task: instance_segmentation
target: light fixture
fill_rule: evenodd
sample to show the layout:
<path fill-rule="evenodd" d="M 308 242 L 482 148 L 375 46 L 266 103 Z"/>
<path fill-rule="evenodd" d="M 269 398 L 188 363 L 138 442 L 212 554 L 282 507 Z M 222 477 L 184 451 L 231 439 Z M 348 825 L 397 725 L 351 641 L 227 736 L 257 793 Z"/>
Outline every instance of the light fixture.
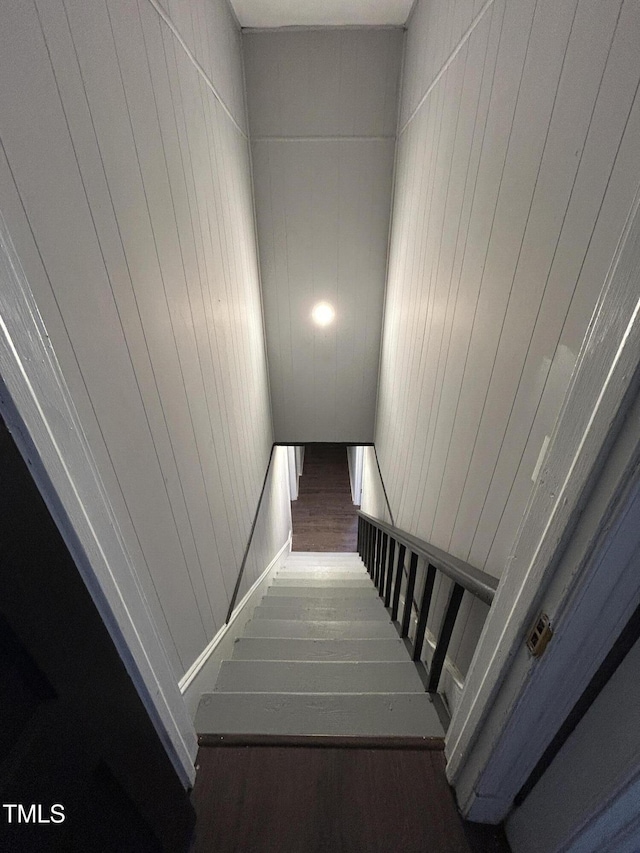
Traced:
<path fill-rule="evenodd" d="M 335 310 L 328 302 L 320 302 L 315 305 L 311 314 L 313 321 L 319 326 L 323 327 L 328 325 L 335 319 Z"/>

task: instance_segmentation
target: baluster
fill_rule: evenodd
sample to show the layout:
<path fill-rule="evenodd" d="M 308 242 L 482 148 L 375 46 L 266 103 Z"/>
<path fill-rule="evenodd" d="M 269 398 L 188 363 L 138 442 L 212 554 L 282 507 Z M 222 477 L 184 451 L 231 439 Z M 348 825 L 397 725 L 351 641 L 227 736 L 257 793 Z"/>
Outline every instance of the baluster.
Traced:
<path fill-rule="evenodd" d="M 383 595 L 386 573 L 387 569 L 386 562 L 389 537 L 387 533 L 383 533 L 382 538 L 381 558 L 380 565 L 380 571 L 378 581 L 378 590 L 381 597 Z"/>
<path fill-rule="evenodd" d="M 396 541 L 392 536 L 389 543 L 388 560 L 386 586 L 384 600 L 385 608 L 390 606 L 393 573 Z"/>
<path fill-rule="evenodd" d="M 428 617 L 434 584 L 436 570 L 434 566 L 428 564 L 420 607 L 413 654 L 414 661 L 419 661 L 421 657 Z"/>
<path fill-rule="evenodd" d="M 370 526 L 370 541 L 369 545 L 370 549 L 369 570 L 369 573 L 372 579 L 373 579 L 375 572 L 375 543 L 377 532 L 377 530 L 372 523 Z"/>
<path fill-rule="evenodd" d="M 369 574 L 371 575 L 371 549 L 372 529 L 372 525 L 368 522 L 366 523 L 365 546 L 365 552 L 366 556 L 365 561 L 365 565 Z"/>
<path fill-rule="evenodd" d="M 380 540 L 381 532 L 379 527 L 376 527 L 373 537 L 373 573 L 371 576 L 375 585 L 378 586 L 378 576 L 380 557 Z"/>
<path fill-rule="evenodd" d="M 413 598 L 416 576 L 417 563 L 418 559 L 417 555 L 411 552 L 409 572 L 408 576 L 402 623 L 401 637 L 407 637 L 410 623 Z"/>
<path fill-rule="evenodd" d="M 454 582 L 450 591 L 448 602 L 444 618 L 440 630 L 429 673 L 428 692 L 437 692 L 438 687 L 447 651 L 464 592 L 464 587 Z"/>
<path fill-rule="evenodd" d="M 393 601 L 391 615 L 392 620 L 396 622 L 398 615 L 399 601 L 404 571 L 404 565 L 406 550 L 406 546 L 402 544 L 399 547 L 394 589 L 393 596 Z"/>

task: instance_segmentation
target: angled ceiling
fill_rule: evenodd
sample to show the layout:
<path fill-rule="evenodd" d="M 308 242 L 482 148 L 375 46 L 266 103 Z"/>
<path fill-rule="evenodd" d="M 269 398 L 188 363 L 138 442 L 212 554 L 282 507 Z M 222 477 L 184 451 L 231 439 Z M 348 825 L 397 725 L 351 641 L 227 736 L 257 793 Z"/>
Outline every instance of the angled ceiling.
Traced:
<path fill-rule="evenodd" d="M 298 26 L 345 26 L 402 25 L 406 22 L 414 0 L 231 0 L 232 5 L 242 27 L 256 28 Z"/>

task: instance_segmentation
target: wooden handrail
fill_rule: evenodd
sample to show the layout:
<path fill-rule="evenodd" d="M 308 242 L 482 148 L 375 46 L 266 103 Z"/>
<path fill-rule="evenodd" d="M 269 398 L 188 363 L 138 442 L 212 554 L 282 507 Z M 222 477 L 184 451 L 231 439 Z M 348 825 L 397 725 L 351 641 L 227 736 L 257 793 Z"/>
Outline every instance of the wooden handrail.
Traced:
<path fill-rule="evenodd" d="M 396 527 L 373 517 L 359 510 L 358 516 L 389 535 L 398 543 L 404 546 L 409 550 L 432 565 L 455 582 L 487 604 L 491 606 L 498 584 L 498 580 L 487 573 Z"/>
<path fill-rule="evenodd" d="M 395 525 L 395 522 L 385 484 L 375 444 L 374 443 L 373 447 L 377 468 L 380 480 L 382 486 L 383 492 L 392 526 Z"/>
<path fill-rule="evenodd" d="M 358 510 L 358 551 L 385 605 L 389 609 L 393 622 L 411 654 L 428 691 L 436 694 L 465 590 L 487 604 L 491 605 L 497 586 L 497 580 L 488 574 L 396 527 Z M 429 669 L 425 669 L 422 657 L 437 571 L 447 576 L 452 581 Z M 416 586 L 419 559 L 424 561 L 424 578 L 419 594 Z M 405 584 L 404 604 L 401 621 L 398 621 L 401 588 Z M 413 609 L 416 615 L 415 633 L 410 637 L 410 628 Z M 409 568 L 405 565 L 408 550 Z M 419 601 L 413 597 L 417 592 Z"/>
<path fill-rule="evenodd" d="M 265 473 L 261 490 L 245 550 L 230 602 L 225 623 L 228 624 L 230 620 L 234 610 L 249 553 L 259 514 L 271 467 L 275 446 L 275 442 L 271 448 L 269 459 Z"/>

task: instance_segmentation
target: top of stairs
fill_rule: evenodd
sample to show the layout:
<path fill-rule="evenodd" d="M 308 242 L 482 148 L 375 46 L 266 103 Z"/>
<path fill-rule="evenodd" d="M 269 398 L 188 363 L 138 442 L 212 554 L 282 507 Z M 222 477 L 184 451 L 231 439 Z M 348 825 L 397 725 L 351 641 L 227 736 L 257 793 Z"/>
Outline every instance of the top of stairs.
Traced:
<path fill-rule="evenodd" d="M 295 552 L 289 555 L 245 628 L 244 636 L 236 640 L 232 660 L 223 663 L 214 689 L 203 696 L 196 717 L 196 730 L 202 735 L 246 735 L 443 738 L 445 732 L 433 702 L 395 629 L 358 554 Z"/>

